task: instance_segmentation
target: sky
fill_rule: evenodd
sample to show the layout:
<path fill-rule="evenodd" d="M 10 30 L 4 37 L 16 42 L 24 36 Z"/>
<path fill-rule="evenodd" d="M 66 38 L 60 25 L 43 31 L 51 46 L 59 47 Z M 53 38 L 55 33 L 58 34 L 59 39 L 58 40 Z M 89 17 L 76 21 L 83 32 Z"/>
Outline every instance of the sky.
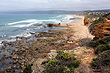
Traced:
<path fill-rule="evenodd" d="M 0 0 L 0 11 L 32 11 L 47 10 L 62 10 L 73 11 L 77 11 L 90 10 L 105 9 L 110 9 L 110 0 Z"/>

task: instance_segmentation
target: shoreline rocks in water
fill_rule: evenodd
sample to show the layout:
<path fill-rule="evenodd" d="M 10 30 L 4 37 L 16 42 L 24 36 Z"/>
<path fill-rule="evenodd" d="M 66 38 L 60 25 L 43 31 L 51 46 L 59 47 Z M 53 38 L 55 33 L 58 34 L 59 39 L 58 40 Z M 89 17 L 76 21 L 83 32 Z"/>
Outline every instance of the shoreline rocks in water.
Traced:
<path fill-rule="evenodd" d="M 63 30 L 53 30 L 48 32 L 39 32 L 39 34 L 36 34 L 36 33 L 32 33 L 32 35 L 34 35 L 33 37 L 16 37 L 16 41 L 15 42 L 6 42 L 5 41 L 3 42 L 5 46 L 2 47 L 7 49 L 7 50 L 9 50 L 10 53 L 12 54 L 8 57 L 7 58 L 4 57 L 5 59 L 1 59 L 2 61 L 6 59 L 11 59 L 12 61 L 7 64 L 11 64 L 11 66 L 10 67 L 7 67 L 7 69 L 6 70 L 7 72 L 15 72 L 18 69 L 18 70 L 22 70 L 23 71 L 29 64 L 33 64 L 38 58 L 49 58 L 48 53 L 50 52 L 51 49 L 52 54 L 50 54 L 51 57 L 54 57 L 57 53 L 52 53 L 55 52 L 55 50 L 61 50 L 64 49 L 64 50 L 71 49 L 71 47 L 75 47 L 75 46 L 73 46 L 74 44 L 72 46 L 69 44 L 65 42 L 67 41 L 67 39 L 66 40 L 64 36 L 66 36 L 66 34 L 70 34 L 71 31 L 70 30 L 64 29 Z M 18 68 L 12 69 L 12 66 L 15 65 Z M 66 44 L 70 45 L 71 47 L 69 48 L 66 46 Z M 30 38 L 33 38 L 34 36 L 35 40 L 30 40 Z M 21 39 L 21 40 L 17 40 L 17 39 Z M 58 26 L 61 24 L 58 24 Z M 9 49 L 9 46 L 11 49 Z M 5 62 L 4 62 L 4 65 L 5 65 Z M 45 37 L 45 39 L 43 39 Z M 31 43 L 29 43 L 31 41 Z M 61 41 L 59 42 L 59 41 Z M 53 26 L 53 25 L 52 25 Z M 63 27 L 64 28 L 64 27 Z M 29 41 L 28 40 L 29 40 Z"/>
<path fill-rule="evenodd" d="M 46 25 L 49 27 L 56 26 L 60 26 L 60 22 L 59 24 L 57 24 L 50 23 Z"/>

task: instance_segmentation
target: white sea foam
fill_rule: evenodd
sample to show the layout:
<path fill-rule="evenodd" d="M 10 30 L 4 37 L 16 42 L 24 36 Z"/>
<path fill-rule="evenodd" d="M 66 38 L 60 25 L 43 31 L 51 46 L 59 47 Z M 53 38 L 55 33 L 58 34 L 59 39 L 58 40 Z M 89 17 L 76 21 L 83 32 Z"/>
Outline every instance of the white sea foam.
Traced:
<path fill-rule="evenodd" d="M 23 34 L 13 36 L 9 36 L 9 38 L 13 38 L 20 37 L 28 37 L 32 35 L 29 33 L 21 33 Z"/>
<path fill-rule="evenodd" d="M 16 22 L 10 23 L 8 23 L 8 25 L 12 25 L 20 23 L 23 23 L 30 22 L 28 23 L 32 22 L 36 22 L 36 20 L 35 19 L 31 19 L 29 20 L 25 20 Z"/>
<path fill-rule="evenodd" d="M 39 22 L 35 22 L 28 24 L 16 25 L 10 27 L 20 27 L 20 28 L 24 27 L 28 27 L 34 24 L 38 23 Z"/>

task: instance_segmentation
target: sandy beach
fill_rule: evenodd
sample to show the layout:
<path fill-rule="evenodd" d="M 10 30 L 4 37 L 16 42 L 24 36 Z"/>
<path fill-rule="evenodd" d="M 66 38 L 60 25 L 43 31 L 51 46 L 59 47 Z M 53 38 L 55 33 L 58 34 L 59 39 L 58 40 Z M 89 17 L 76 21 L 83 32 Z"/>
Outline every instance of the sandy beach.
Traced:
<path fill-rule="evenodd" d="M 84 16 L 73 15 L 75 16 L 79 18 L 80 18 L 80 20 L 75 22 L 72 22 L 67 24 L 63 24 L 60 26 L 69 26 L 75 33 L 72 34 L 74 35 L 69 38 L 71 39 L 77 40 L 87 38 L 93 39 L 94 36 L 90 34 L 87 26 L 84 26 Z"/>

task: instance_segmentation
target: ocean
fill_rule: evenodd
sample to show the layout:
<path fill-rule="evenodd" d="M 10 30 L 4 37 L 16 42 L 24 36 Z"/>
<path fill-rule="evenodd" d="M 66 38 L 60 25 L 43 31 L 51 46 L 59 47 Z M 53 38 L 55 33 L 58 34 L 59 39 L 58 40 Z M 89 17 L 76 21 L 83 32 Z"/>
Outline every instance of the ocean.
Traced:
<path fill-rule="evenodd" d="M 74 21 L 78 20 L 77 19 L 73 20 L 70 20 L 70 18 L 75 18 L 75 16 L 71 15 L 66 15 L 50 14 L 0 14 L 0 46 L 2 42 L 2 41 L 6 40 L 7 41 L 12 41 L 16 40 L 14 38 L 18 36 L 20 37 L 22 36 L 26 37 L 31 36 L 30 32 L 35 32 L 48 31 L 50 28 L 47 27 L 46 24 L 51 23 L 57 24 L 59 23 L 63 24 L 64 23 L 68 23 Z M 9 39 L 12 38 L 14 39 Z"/>

